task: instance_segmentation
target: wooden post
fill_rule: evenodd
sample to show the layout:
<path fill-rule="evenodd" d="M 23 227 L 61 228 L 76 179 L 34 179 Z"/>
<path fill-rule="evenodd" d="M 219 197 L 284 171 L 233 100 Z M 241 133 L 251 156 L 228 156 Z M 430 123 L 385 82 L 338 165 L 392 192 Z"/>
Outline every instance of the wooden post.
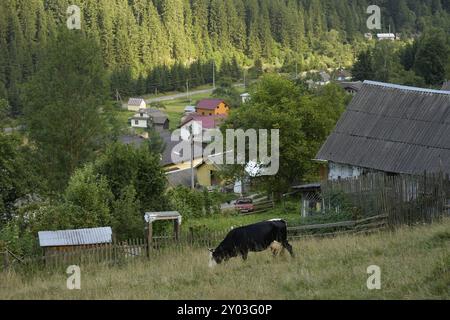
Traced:
<path fill-rule="evenodd" d="M 148 223 L 147 238 L 147 255 L 150 259 L 150 254 L 151 250 L 153 237 L 152 226 L 152 222 L 150 222 Z"/>
<path fill-rule="evenodd" d="M 179 241 L 179 236 L 180 228 L 178 219 L 175 219 L 174 222 L 174 229 L 175 237 L 176 241 Z"/>
<path fill-rule="evenodd" d="M 5 250 L 4 253 L 4 270 L 7 270 L 9 266 L 9 254 L 7 250 Z"/>

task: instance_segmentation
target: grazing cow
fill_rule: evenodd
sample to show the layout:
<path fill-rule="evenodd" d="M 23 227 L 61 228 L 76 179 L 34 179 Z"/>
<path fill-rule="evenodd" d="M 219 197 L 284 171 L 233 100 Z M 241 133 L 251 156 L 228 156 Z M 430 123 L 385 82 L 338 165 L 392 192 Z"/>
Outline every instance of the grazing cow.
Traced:
<path fill-rule="evenodd" d="M 210 249 L 210 266 L 213 266 L 234 257 L 241 255 L 244 261 L 247 259 L 248 252 L 259 252 L 268 249 L 275 241 L 281 244 L 283 248 L 287 249 L 291 256 L 294 256 L 292 247 L 287 240 L 287 230 L 286 221 L 279 219 L 273 219 L 246 226 L 236 228 L 230 231 L 225 238 L 216 249 Z"/>

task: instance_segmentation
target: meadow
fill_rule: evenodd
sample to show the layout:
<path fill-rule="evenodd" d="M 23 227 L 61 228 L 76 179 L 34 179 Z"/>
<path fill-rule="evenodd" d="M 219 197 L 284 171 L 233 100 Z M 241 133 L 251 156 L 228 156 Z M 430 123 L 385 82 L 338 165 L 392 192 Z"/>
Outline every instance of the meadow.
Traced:
<path fill-rule="evenodd" d="M 148 260 L 139 260 L 119 266 L 81 266 L 81 290 L 67 290 L 66 285 L 67 276 L 65 270 L 39 271 L 30 273 L 9 271 L 0 273 L 0 299 L 233 299 L 433 299 L 450 299 L 450 218 L 440 223 L 401 228 L 395 231 L 385 231 L 369 235 L 348 235 L 324 239 L 310 238 L 291 242 L 296 254 L 295 258 L 287 256 L 273 258 L 268 251 L 250 254 L 246 263 L 237 258 L 214 268 L 208 268 L 208 252 L 206 248 L 184 247 L 180 249 L 168 249 Z M 369 290 L 366 285 L 369 275 L 366 270 L 371 264 L 381 267 L 381 290 Z"/>

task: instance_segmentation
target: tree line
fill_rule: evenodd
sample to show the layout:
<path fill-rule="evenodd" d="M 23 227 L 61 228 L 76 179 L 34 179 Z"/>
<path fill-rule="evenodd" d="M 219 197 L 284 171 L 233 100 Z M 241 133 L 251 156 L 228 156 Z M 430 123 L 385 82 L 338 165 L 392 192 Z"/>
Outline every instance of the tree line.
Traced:
<path fill-rule="evenodd" d="M 354 58 L 354 49 L 364 45 L 364 33 L 368 31 L 366 25 L 368 5 L 376 4 L 381 6 L 383 31 L 392 30 L 407 36 L 418 34 L 431 25 L 448 31 L 450 6 L 449 0 L 359 0 L 355 1 L 313 0 L 75 0 L 2 0 L 0 6 L 0 98 L 7 99 L 15 114 L 22 112 L 23 103 L 20 98 L 21 85 L 35 72 L 46 43 L 56 36 L 66 25 L 68 5 L 76 4 L 82 9 L 82 32 L 94 38 L 99 45 L 103 63 L 112 78 L 111 95 L 117 90 L 122 91 L 124 95 L 152 90 L 161 86 L 161 90 L 169 90 L 183 85 L 188 78 L 199 83 L 210 81 L 211 69 L 209 65 L 213 59 L 220 70 L 223 61 L 231 61 L 235 58 L 240 65 L 250 67 L 256 59 L 263 59 L 265 63 L 276 66 L 296 64 L 301 70 L 323 67 L 351 65 Z M 180 64 L 186 67 L 186 72 L 197 71 L 185 78 L 176 74 L 174 64 Z M 197 61 L 197 67 L 187 67 Z"/>

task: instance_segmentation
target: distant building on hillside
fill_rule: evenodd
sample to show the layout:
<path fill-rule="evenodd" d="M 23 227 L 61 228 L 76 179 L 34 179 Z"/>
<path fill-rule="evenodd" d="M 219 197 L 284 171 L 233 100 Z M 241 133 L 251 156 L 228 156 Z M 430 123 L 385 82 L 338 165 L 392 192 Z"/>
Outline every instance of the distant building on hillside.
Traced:
<path fill-rule="evenodd" d="M 201 128 L 202 130 L 209 129 L 214 129 L 219 127 L 227 117 L 227 116 L 223 114 L 215 115 L 211 115 L 205 116 L 194 113 L 196 114 L 191 114 L 184 118 L 180 125 L 180 128 L 187 128 L 191 126 L 193 126 L 197 128 Z"/>
<path fill-rule="evenodd" d="M 373 37 L 372 33 L 365 33 L 364 35 L 367 40 L 372 40 L 373 38 Z"/>
<path fill-rule="evenodd" d="M 330 83 L 331 77 L 328 73 L 324 71 L 320 71 L 319 73 L 320 79 L 318 83 L 316 84 L 321 85 L 325 85 Z"/>
<path fill-rule="evenodd" d="M 344 69 L 340 69 L 336 71 L 335 75 L 335 79 L 338 81 L 350 81 L 352 78 L 352 76 L 350 72 Z"/>
<path fill-rule="evenodd" d="M 140 109 L 144 109 L 148 106 L 147 105 L 144 99 L 140 98 L 130 98 L 127 105 L 128 105 L 128 110 L 131 111 L 139 111 Z"/>
<path fill-rule="evenodd" d="M 203 116 L 220 115 L 228 115 L 230 107 L 228 105 L 224 100 L 218 99 L 205 99 L 200 101 L 197 105 L 196 109 L 196 113 Z"/>
<path fill-rule="evenodd" d="M 347 93 L 354 95 L 361 89 L 363 83 L 361 81 L 357 81 L 353 82 L 341 81 L 343 82 L 338 82 L 338 85 L 342 87 Z"/>
<path fill-rule="evenodd" d="M 389 40 L 393 41 L 396 40 L 396 35 L 392 33 L 378 33 L 377 36 L 378 40 L 382 41 L 383 40 Z"/>
<path fill-rule="evenodd" d="M 196 111 L 196 107 L 194 106 L 186 106 L 184 110 L 185 115 L 186 114 L 195 113 Z"/>
<path fill-rule="evenodd" d="M 164 130 L 169 130 L 169 120 L 167 114 L 166 114 L 160 110 L 151 108 L 141 109 L 140 108 L 139 112 L 130 118 L 132 128 L 153 128 L 157 131 L 160 132 Z"/>

